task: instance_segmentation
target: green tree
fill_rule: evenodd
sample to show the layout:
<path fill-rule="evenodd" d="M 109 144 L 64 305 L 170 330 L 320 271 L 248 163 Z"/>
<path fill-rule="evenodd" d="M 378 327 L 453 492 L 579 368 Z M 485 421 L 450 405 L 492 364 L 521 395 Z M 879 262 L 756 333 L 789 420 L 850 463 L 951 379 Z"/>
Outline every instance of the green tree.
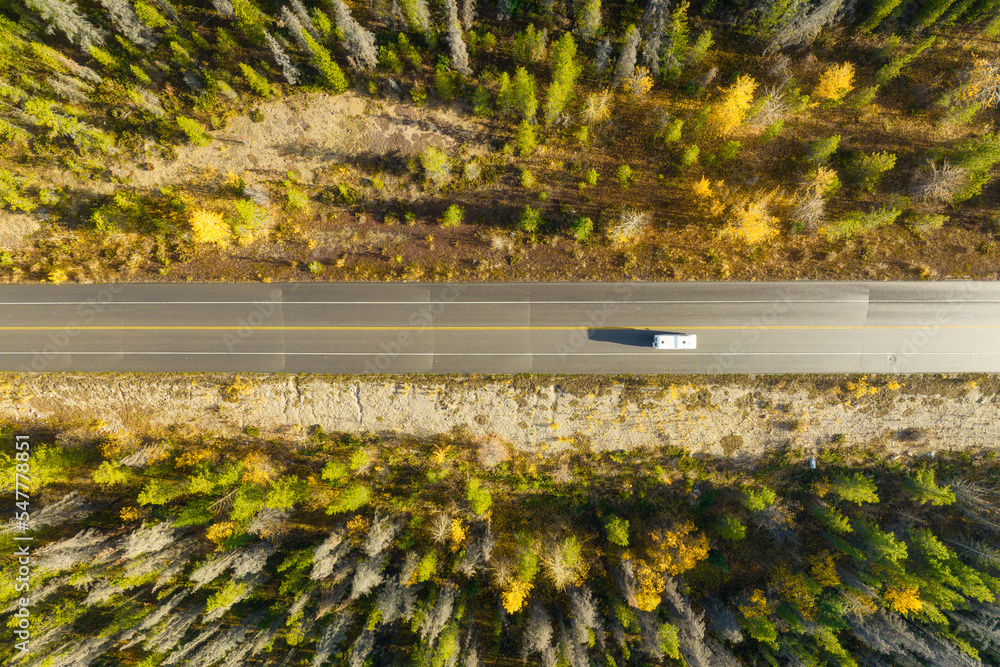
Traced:
<path fill-rule="evenodd" d="M 470 478 L 468 482 L 466 496 L 472 510 L 476 514 L 482 516 L 490 507 L 492 503 L 492 498 L 490 494 L 486 489 L 482 488 L 480 480 L 476 478 Z"/>
<path fill-rule="evenodd" d="M 348 86 L 347 80 L 342 70 L 333 60 L 328 51 L 311 37 L 307 31 L 302 31 L 302 39 L 306 44 L 311 56 L 311 61 L 319 71 L 326 86 L 338 94 L 344 92 Z"/>
<path fill-rule="evenodd" d="M 518 62 L 525 63 L 541 60 L 544 56 L 546 46 L 547 34 L 545 30 L 540 31 L 535 29 L 534 24 L 529 24 L 524 31 L 515 35 L 513 46 L 513 51 L 515 58 Z"/>
<path fill-rule="evenodd" d="M 953 204 L 961 203 L 981 193 L 983 188 L 989 180 L 991 170 L 1000 160 L 1000 133 L 991 133 L 979 138 L 970 138 L 958 143 L 950 152 L 951 162 L 957 167 L 966 170 L 967 174 L 964 187 L 956 194 L 952 201 Z"/>
<path fill-rule="evenodd" d="M 361 484 L 355 484 L 342 490 L 332 504 L 326 510 L 327 514 L 335 514 L 349 512 L 353 512 L 371 502 L 371 491 L 369 487 Z"/>
<path fill-rule="evenodd" d="M 253 68 L 243 63 L 239 63 L 240 70 L 251 89 L 261 97 L 268 98 L 274 94 L 271 86 L 267 80 L 256 72 Z"/>
<path fill-rule="evenodd" d="M 233 9 L 237 24 L 246 37 L 251 41 L 258 44 L 264 40 L 265 27 L 270 21 L 264 13 L 254 4 L 253 0 L 231 0 L 230 3 Z"/>
<path fill-rule="evenodd" d="M 862 189 L 870 193 L 875 190 L 886 172 L 890 171 L 895 165 L 897 155 L 883 151 L 869 154 L 860 154 L 856 156 L 848 163 L 847 170 L 849 177 Z"/>
<path fill-rule="evenodd" d="M 629 544 L 629 520 L 612 515 L 605 522 L 605 527 L 608 541 L 623 548 L 627 548 Z"/>
<path fill-rule="evenodd" d="M 748 488 L 744 488 L 739 502 L 747 509 L 754 512 L 763 510 L 766 507 L 776 502 L 777 498 L 776 492 L 768 486 L 764 486 L 759 490 Z"/>
<path fill-rule="evenodd" d="M 845 533 L 852 532 L 853 528 L 851 526 L 849 519 L 836 509 L 825 504 L 819 504 L 813 509 L 813 513 L 820 522 L 829 529 L 839 533 Z"/>
<path fill-rule="evenodd" d="M 118 461 L 104 461 L 93 474 L 93 479 L 95 483 L 110 486 L 127 484 L 132 477 L 130 470 Z"/>
<path fill-rule="evenodd" d="M 838 221 L 822 227 L 819 231 L 827 240 L 832 242 L 850 238 L 858 233 L 873 230 L 894 223 L 901 213 L 900 209 L 879 208 L 869 213 L 859 212 L 850 213 Z"/>
<path fill-rule="evenodd" d="M 836 495 L 842 500 L 860 505 L 864 503 L 879 503 L 879 498 L 877 494 L 878 488 L 876 484 L 859 472 L 852 475 L 835 475 L 830 481 L 830 491 Z"/>
<path fill-rule="evenodd" d="M 576 19 L 576 28 L 581 39 L 585 41 L 590 41 L 596 36 L 601 26 L 601 0 L 584 0 L 578 11 Z"/>
<path fill-rule="evenodd" d="M 497 105 L 502 115 L 509 115 L 515 113 L 515 102 L 513 85 L 507 72 L 502 72 L 498 80 L 498 84 Z"/>
<path fill-rule="evenodd" d="M 633 175 L 631 168 L 628 164 L 623 164 L 618 167 L 615 174 L 616 178 L 624 189 L 628 188 Z"/>
<path fill-rule="evenodd" d="M 487 88 L 483 85 L 478 85 L 472 96 L 473 112 L 476 116 L 485 117 L 492 115 L 492 103 L 490 94 Z"/>
<path fill-rule="evenodd" d="M 418 156 L 427 178 L 435 184 L 440 186 L 451 179 L 452 164 L 445 153 L 436 147 L 428 147 Z"/>
<path fill-rule="evenodd" d="M 205 128 L 196 120 L 183 116 L 178 116 L 176 120 L 178 126 L 185 134 L 190 142 L 197 146 L 206 146 L 211 142 L 211 138 L 206 132 Z"/>
<path fill-rule="evenodd" d="M 576 80 L 582 69 L 575 59 L 577 50 L 575 41 L 571 33 L 566 33 L 554 43 L 551 50 L 550 63 L 553 73 L 553 81 L 547 92 L 545 115 L 546 123 L 550 124 L 558 118 L 574 94 Z"/>
<path fill-rule="evenodd" d="M 536 86 L 535 78 L 523 67 L 518 67 L 515 73 L 512 83 L 512 94 L 513 108 L 524 120 L 534 120 L 537 109 Z"/>
<path fill-rule="evenodd" d="M 929 503 L 936 506 L 953 504 L 957 499 L 951 488 L 938 485 L 935 481 L 935 473 L 933 469 L 925 467 L 917 470 L 912 476 L 905 476 L 903 484 L 905 490 L 911 497 L 922 505 Z"/>
<path fill-rule="evenodd" d="M 740 519 L 736 516 L 729 514 L 725 514 L 718 519 L 716 523 L 716 528 L 721 536 L 725 539 L 731 541 L 738 541 L 744 539 L 746 532 L 746 528 Z"/>
<path fill-rule="evenodd" d="M 807 159 L 812 165 L 821 165 L 826 163 L 837 149 L 841 139 L 841 135 L 834 135 L 825 139 L 821 139 L 814 142 L 809 145 L 809 153 Z"/>
<path fill-rule="evenodd" d="M 462 222 L 464 217 L 464 209 L 460 206 L 456 204 L 452 204 L 445 209 L 441 219 L 441 226 L 447 228 L 456 226 Z"/>
<path fill-rule="evenodd" d="M 436 572 L 438 564 L 438 555 L 436 551 L 432 550 L 422 557 L 418 564 L 415 574 L 416 582 L 423 582 L 428 580 Z"/>
<path fill-rule="evenodd" d="M 523 231 L 530 233 L 536 232 L 542 220 L 540 210 L 531 208 L 528 204 L 524 208 L 520 213 L 518 217 L 518 227 Z"/>
<path fill-rule="evenodd" d="M 522 156 L 526 156 L 533 152 L 537 145 L 537 140 L 535 134 L 534 128 L 526 119 L 518 126 L 515 138 L 515 144 Z"/>

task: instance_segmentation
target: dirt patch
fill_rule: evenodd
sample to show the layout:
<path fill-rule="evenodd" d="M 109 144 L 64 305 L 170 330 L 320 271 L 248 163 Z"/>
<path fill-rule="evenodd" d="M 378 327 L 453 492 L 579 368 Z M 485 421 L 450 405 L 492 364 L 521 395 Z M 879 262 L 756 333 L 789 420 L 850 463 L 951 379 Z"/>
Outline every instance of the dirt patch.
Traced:
<path fill-rule="evenodd" d="M 495 437 L 522 450 L 546 454 L 578 450 L 616 450 L 672 444 L 690 451 L 743 458 L 790 446 L 816 453 L 829 448 L 877 445 L 899 454 L 930 454 L 939 450 L 997 449 L 1000 442 L 1000 397 L 976 382 L 915 377 L 915 393 L 886 378 L 854 378 L 840 391 L 817 391 L 811 378 L 761 385 L 748 378 L 711 379 L 696 385 L 680 379 L 670 385 L 627 383 L 604 386 L 601 393 L 568 391 L 563 379 L 536 377 L 512 383 L 511 378 L 492 377 L 468 383 L 449 377 L 426 379 L 247 375 L 233 376 L 111 374 L 96 376 L 1 374 L 0 379 L 0 419 L 22 422 L 54 422 L 64 427 L 98 424 L 105 429 L 147 431 L 182 425 L 196 432 L 236 435 L 251 427 L 272 434 L 306 433 L 317 424 L 327 431 L 392 433 L 426 437 L 460 431 L 476 442 Z M 941 384 L 938 395 L 929 395 L 934 384 Z"/>
<path fill-rule="evenodd" d="M 0 250 L 12 250 L 20 248 L 24 243 L 25 239 L 40 229 L 40 220 L 33 214 L 11 212 L 0 208 Z"/>
<path fill-rule="evenodd" d="M 174 162 L 154 157 L 143 169 L 136 165 L 122 173 L 134 186 L 146 188 L 181 182 L 207 172 L 257 174 L 257 180 L 293 171 L 305 182 L 312 182 L 317 170 L 330 164 L 363 158 L 414 157 L 430 145 L 452 152 L 460 143 L 473 153 L 486 152 L 474 125 L 450 110 L 426 110 L 382 100 L 375 100 L 350 93 L 335 96 L 325 93 L 308 93 L 264 103 L 258 107 L 263 121 L 257 122 L 246 116 L 236 118 L 224 129 L 210 133 L 216 141 L 205 147 L 184 146 Z"/>

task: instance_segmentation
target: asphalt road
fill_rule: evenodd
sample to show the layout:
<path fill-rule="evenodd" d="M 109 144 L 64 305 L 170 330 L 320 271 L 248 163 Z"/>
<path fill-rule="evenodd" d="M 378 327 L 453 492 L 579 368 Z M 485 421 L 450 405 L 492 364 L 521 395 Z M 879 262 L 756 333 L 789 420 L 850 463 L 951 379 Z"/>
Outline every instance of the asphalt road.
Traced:
<path fill-rule="evenodd" d="M 580 373 L 1000 372 L 1000 282 L 949 281 L 910 283 L 571 283 L 469 284 L 364 283 L 222 284 L 13 285 L 0 287 L 0 370 L 41 371 L 186 371 Z M 661 351 L 650 348 L 653 332 L 697 333 L 697 350 Z"/>

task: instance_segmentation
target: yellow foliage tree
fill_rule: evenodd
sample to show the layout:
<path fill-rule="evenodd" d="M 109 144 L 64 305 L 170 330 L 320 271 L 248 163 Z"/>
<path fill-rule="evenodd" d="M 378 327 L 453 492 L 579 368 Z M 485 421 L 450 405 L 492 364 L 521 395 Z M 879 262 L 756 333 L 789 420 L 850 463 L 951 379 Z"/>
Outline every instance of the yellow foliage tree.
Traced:
<path fill-rule="evenodd" d="M 716 217 L 720 216 L 725 209 L 725 205 L 720 198 L 718 191 L 722 189 L 724 185 L 723 180 L 717 181 L 714 185 L 704 176 L 700 180 L 692 182 L 692 190 L 700 207 L 711 216 Z"/>
<path fill-rule="evenodd" d="M 917 587 L 913 587 L 899 588 L 891 587 L 886 589 L 883 594 L 883 598 L 888 607 L 895 612 L 902 614 L 912 613 L 921 611 L 923 607 Z"/>
<path fill-rule="evenodd" d="M 460 518 L 453 518 L 451 524 L 451 538 L 452 542 L 451 549 L 453 551 L 458 551 L 461 547 L 465 540 L 466 535 L 466 531 Z"/>
<path fill-rule="evenodd" d="M 224 219 L 221 213 L 200 209 L 196 209 L 191 215 L 189 221 L 192 229 L 193 239 L 196 243 L 214 243 L 220 246 L 225 246 L 231 238 L 231 229 Z"/>
<path fill-rule="evenodd" d="M 853 84 L 855 72 L 852 63 L 845 63 L 841 65 L 833 65 L 824 71 L 820 76 L 819 81 L 813 95 L 816 99 L 826 101 L 838 101 L 853 89 Z"/>
<path fill-rule="evenodd" d="M 757 86 L 756 82 L 750 75 L 742 75 L 730 86 L 722 91 L 721 99 L 711 108 L 710 127 L 716 136 L 725 137 L 741 125 L 751 105 L 754 92 Z"/>
<path fill-rule="evenodd" d="M 626 83 L 626 88 L 631 95 L 636 98 L 641 98 L 645 96 L 653 86 L 653 80 L 649 73 L 648 69 L 644 67 L 638 67 Z"/>
<path fill-rule="evenodd" d="M 810 573 L 814 580 L 821 586 L 825 588 L 839 586 L 841 582 L 836 570 L 836 554 L 828 551 L 810 557 L 809 562 L 811 566 Z"/>
<path fill-rule="evenodd" d="M 769 212 L 769 205 L 776 195 L 777 190 L 766 193 L 756 193 L 752 196 L 743 197 L 730 206 L 731 224 L 724 232 L 727 236 L 735 238 L 747 245 L 757 245 L 773 238 L 779 233 L 778 225 L 779 219 Z"/>
<path fill-rule="evenodd" d="M 519 579 L 515 579 L 507 590 L 503 591 L 502 596 L 502 604 L 505 610 L 511 614 L 515 613 L 523 607 L 528 595 L 533 588 L 533 584 L 525 582 Z"/>
<path fill-rule="evenodd" d="M 981 58 L 976 58 L 971 68 L 966 71 L 963 76 L 965 82 L 956 95 L 956 100 L 965 105 L 980 104 L 985 108 L 994 108 L 1000 100 L 1000 63 L 991 61 Z"/>
<path fill-rule="evenodd" d="M 660 603 L 665 585 L 663 576 L 652 568 L 645 560 L 637 559 L 635 563 L 635 572 L 638 585 L 634 602 L 634 606 L 640 610 L 649 612 L 654 610 Z"/>
<path fill-rule="evenodd" d="M 226 521 L 228 522 L 213 523 L 206 531 L 205 536 L 214 543 L 219 544 L 234 533 L 236 525 L 235 522 Z"/>
<path fill-rule="evenodd" d="M 245 483 L 263 485 L 271 481 L 277 473 L 274 465 L 269 457 L 265 454 L 257 452 L 252 452 L 243 458 L 243 468 L 242 481 Z"/>
<path fill-rule="evenodd" d="M 773 581 L 773 585 L 778 595 L 796 607 L 805 618 L 813 619 L 812 610 L 815 605 L 816 597 L 815 584 L 809 581 L 808 577 L 801 573 L 795 573 L 785 566 L 780 566 L 776 571 Z"/>
<path fill-rule="evenodd" d="M 653 544 L 648 553 L 650 565 L 655 572 L 662 574 L 677 575 L 691 569 L 700 561 L 708 557 L 709 542 L 706 536 L 702 534 L 694 534 L 695 526 L 689 522 L 674 525 L 671 529 L 657 529 L 649 536 Z"/>

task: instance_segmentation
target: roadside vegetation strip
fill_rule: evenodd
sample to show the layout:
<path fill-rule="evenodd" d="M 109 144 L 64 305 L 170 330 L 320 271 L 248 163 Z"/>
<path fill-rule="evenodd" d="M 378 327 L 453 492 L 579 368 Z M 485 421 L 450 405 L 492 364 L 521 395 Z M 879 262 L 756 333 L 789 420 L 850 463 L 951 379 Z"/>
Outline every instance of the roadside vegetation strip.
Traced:
<path fill-rule="evenodd" d="M 625 664 L 632 658 L 678 664 L 696 655 L 749 662 L 789 650 L 812 660 L 836 651 L 843 662 L 932 655 L 937 662 L 975 655 L 984 663 L 997 658 L 985 628 L 998 613 L 1000 567 L 995 545 L 1000 525 L 1000 462 L 988 453 L 941 454 L 935 458 L 886 458 L 868 449 L 843 447 L 823 453 L 813 470 L 806 451 L 790 448 L 745 461 L 692 455 L 675 446 L 601 453 L 595 440 L 580 439 L 558 456 L 523 452 L 496 437 L 472 439 L 456 433 L 425 438 L 325 432 L 316 427 L 309 436 L 269 438 L 250 425 L 241 438 L 209 437 L 180 427 L 161 433 L 76 434 L 70 442 L 60 430 L 32 430 L 34 483 L 43 500 L 33 513 L 36 567 L 32 580 L 35 651 L 58 659 L 74 639 L 101 655 L 136 663 L 164 659 L 210 662 L 241 650 L 232 632 L 269 646 L 268 660 L 277 663 L 302 650 L 336 659 L 363 656 L 377 663 L 410 654 L 462 658 L 475 652 L 486 665 L 523 651 L 533 665 L 545 653 Z M 0 441 L 0 480 L 10 480 L 14 434 L 24 432 L 8 424 Z M 901 626 L 924 644 L 869 643 L 870 632 L 897 632 Z M 4 570 L 0 601 L 15 597 L 13 571 Z M 223 398 L 238 404 L 248 388 L 234 382 Z M 222 625 L 232 631 L 198 643 L 199 634 Z M 816 624 L 816 633 L 799 632 L 803 617 Z M 56 645 L 47 630 L 59 626 L 62 640 Z M 0 658 L 10 661 L 14 647 L 3 645 Z M 0 544 L 9 547 L 13 534 L 4 532 Z M 732 436 L 723 445 L 740 448 Z"/>
<path fill-rule="evenodd" d="M 619 279 L 678 280 L 995 277 L 1000 222 L 990 176 L 1000 157 L 1000 137 L 989 128 L 1000 94 L 1000 49 L 992 0 L 929 3 L 917 9 L 893 0 L 856 14 L 755 0 L 733 19 L 722 5 L 646 1 L 634 10 L 590 0 L 574 18 L 564 9 L 538 16 L 519 2 L 478 18 L 469 0 L 451 3 L 433 17 L 424 0 L 408 0 L 392 27 L 381 13 L 354 11 L 343 2 L 294 1 L 283 6 L 219 0 L 208 9 L 109 0 L 69 9 L 49 0 L 14 3 L 0 23 L 4 67 L 21 75 L 0 88 L 0 200 L 3 234 L 0 280 L 52 282 L 317 279 L 398 281 Z"/>

